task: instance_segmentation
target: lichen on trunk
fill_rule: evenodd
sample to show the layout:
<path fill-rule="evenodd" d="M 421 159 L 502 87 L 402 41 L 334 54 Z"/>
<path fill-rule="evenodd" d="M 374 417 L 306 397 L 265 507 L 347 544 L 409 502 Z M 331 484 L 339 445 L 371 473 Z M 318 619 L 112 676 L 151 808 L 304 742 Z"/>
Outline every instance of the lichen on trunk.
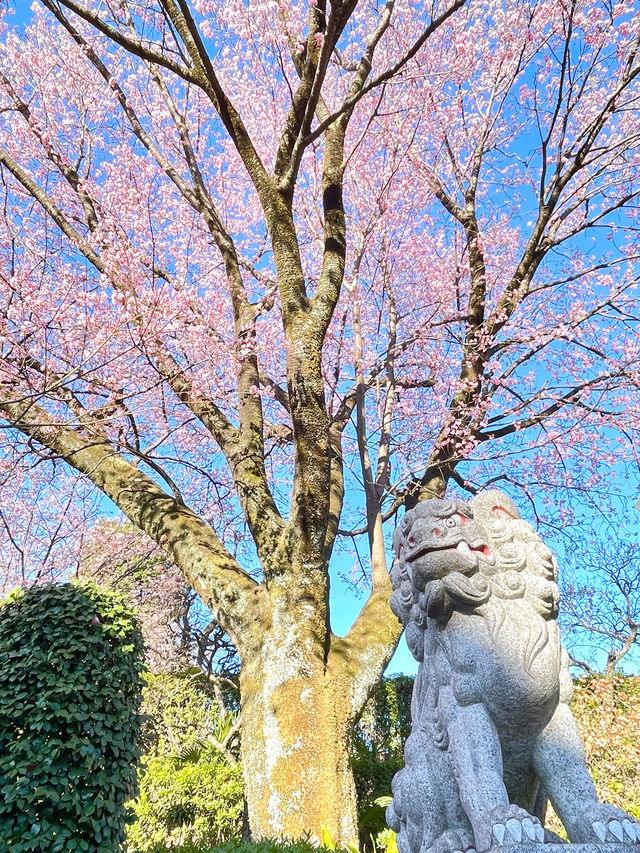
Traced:
<path fill-rule="evenodd" d="M 349 744 L 352 726 L 351 709 L 338 682 L 326 666 L 324 651 L 302 624 L 292 620 L 281 620 L 277 630 L 263 633 L 260 653 L 243 665 L 241 677 L 242 725 L 242 761 L 250 827 L 253 837 L 300 836 L 302 827 L 320 839 L 324 826 L 336 843 L 357 845 L 358 834 L 355 785 L 349 759 Z"/>

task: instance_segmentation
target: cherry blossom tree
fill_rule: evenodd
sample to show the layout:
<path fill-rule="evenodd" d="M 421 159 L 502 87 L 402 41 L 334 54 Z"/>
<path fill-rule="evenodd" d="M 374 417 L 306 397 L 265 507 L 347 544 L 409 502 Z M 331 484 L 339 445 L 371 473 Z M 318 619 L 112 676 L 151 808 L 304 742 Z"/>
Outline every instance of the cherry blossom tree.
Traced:
<path fill-rule="evenodd" d="M 5 447 L 6 454 L 0 463 L 0 534 L 2 545 L 0 556 L 0 599 L 17 586 L 40 581 L 53 581 L 67 579 L 76 572 L 87 535 L 87 527 L 99 514 L 99 506 L 90 484 L 77 479 L 61 461 L 49 463 L 37 456 L 28 460 L 11 452 L 16 448 Z"/>
<path fill-rule="evenodd" d="M 0 57 L 0 293 L 0 413 L 3 425 L 3 473 L 31 495 L 34 465 L 42 482 L 59 471 L 41 519 L 81 514 L 82 482 L 108 498 L 169 557 L 230 637 L 241 655 L 242 757 L 250 824 L 255 837 L 327 830 L 341 844 L 356 840 L 355 795 L 347 748 L 352 726 L 393 651 L 400 631 L 389 610 L 385 526 L 401 508 L 451 488 L 472 491 L 498 481 L 530 494 L 605 488 L 621 458 L 637 464 L 638 368 L 639 25 L 637 3 L 593 0 L 433 0 L 334 0 L 38 0 L 31 25 L 20 30 L 4 24 Z M 336 542 L 360 536 L 367 541 L 369 596 L 347 636 L 330 632 L 329 579 Z M 16 540 L 26 555 L 11 566 L 22 579 L 51 563 Z M 30 514 L 17 500 L 16 520 Z"/>
<path fill-rule="evenodd" d="M 145 657 L 150 670 L 156 672 L 177 672 L 198 667 L 209 677 L 223 715 L 229 710 L 223 694 L 225 689 L 237 692 L 235 680 L 239 667 L 236 649 L 220 626 L 202 604 L 198 595 L 188 584 L 182 572 L 168 559 L 166 554 L 139 529 L 130 524 L 119 524 L 113 519 L 103 519 L 86 532 L 78 552 L 79 560 L 76 575 L 90 578 L 101 587 L 118 590 L 125 595 L 139 617 L 145 644 Z"/>

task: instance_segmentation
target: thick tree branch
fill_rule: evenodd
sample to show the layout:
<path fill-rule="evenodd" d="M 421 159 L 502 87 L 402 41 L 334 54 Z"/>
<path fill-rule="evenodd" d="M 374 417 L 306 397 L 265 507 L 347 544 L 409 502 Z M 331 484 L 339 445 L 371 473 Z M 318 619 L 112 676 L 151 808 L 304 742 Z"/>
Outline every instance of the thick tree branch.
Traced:
<path fill-rule="evenodd" d="M 389 617 L 389 597 L 391 593 L 391 582 L 387 577 L 387 588 L 377 590 L 371 593 L 353 625 L 345 637 L 341 638 L 332 635 L 328 664 L 329 669 L 339 673 L 347 680 L 353 717 L 356 721 L 374 687 L 379 681 L 390 658 L 395 650 L 403 629 L 398 621 Z"/>
<path fill-rule="evenodd" d="M 447 19 L 465 4 L 468 0 L 455 0 L 452 5 L 428 25 L 411 47 L 400 59 L 385 71 L 379 74 L 367 84 L 362 86 L 358 91 L 348 96 L 339 109 L 328 115 L 304 140 L 305 147 L 309 145 L 323 134 L 325 130 L 345 113 L 351 112 L 355 106 L 366 94 L 394 77 L 413 59 L 429 38 Z"/>
<path fill-rule="evenodd" d="M 162 53 L 153 50 L 147 46 L 140 40 L 133 39 L 123 34 L 115 27 L 102 20 L 97 12 L 87 8 L 75 0 L 55 0 L 59 11 L 60 4 L 76 14 L 112 41 L 134 55 L 158 65 L 165 67 L 183 79 L 200 85 L 199 77 L 193 68 L 179 64 Z M 55 7 L 54 0 L 40 0 L 49 11 L 54 11 Z"/>
<path fill-rule="evenodd" d="M 50 450 L 89 479 L 116 504 L 123 513 L 154 540 L 184 572 L 188 581 L 212 610 L 220 623 L 238 645 L 242 640 L 241 629 L 251 617 L 252 594 L 256 584 L 225 548 L 211 528 L 183 503 L 165 492 L 150 478 L 121 456 L 106 441 L 90 440 L 69 426 L 55 422 L 43 408 L 32 402 L 15 402 L 6 397 L 0 400 L 0 409 L 11 426 Z"/>

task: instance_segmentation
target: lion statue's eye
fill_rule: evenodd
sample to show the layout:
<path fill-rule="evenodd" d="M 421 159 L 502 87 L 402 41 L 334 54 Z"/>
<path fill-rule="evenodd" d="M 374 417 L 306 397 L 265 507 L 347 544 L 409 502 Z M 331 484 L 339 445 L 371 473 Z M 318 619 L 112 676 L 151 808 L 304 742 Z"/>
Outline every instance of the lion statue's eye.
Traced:
<path fill-rule="evenodd" d="M 445 526 L 449 527 L 450 528 L 456 527 L 457 525 L 455 518 L 451 517 L 445 520 Z"/>

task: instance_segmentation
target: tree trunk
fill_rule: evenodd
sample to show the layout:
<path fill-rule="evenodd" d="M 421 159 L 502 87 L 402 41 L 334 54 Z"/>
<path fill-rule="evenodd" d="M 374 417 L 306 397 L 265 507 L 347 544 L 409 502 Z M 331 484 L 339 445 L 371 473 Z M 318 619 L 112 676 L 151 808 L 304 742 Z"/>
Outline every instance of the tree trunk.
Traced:
<path fill-rule="evenodd" d="M 324 825 L 336 844 L 358 844 L 356 796 L 353 774 L 350 766 L 351 710 L 344 690 L 326 665 L 326 652 L 295 619 L 291 619 L 286 632 L 272 630 L 263 633 L 260 651 L 244 660 L 241 675 L 242 721 L 242 762 L 251 834 L 254 839 L 284 835 L 296 838 L 303 826 L 320 840 Z"/>

